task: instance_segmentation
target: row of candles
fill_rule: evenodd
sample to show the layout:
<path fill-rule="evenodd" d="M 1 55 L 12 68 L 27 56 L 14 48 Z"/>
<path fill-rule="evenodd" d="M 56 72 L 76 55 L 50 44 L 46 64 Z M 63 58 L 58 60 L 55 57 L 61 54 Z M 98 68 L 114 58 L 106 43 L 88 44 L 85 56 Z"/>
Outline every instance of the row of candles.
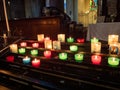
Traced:
<path fill-rule="evenodd" d="M 18 48 L 17 49 L 17 44 L 14 44 L 13 43 L 13 47 L 15 45 L 16 47 L 16 48 L 10 48 L 12 53 L 26 54 L 26 48 L 24 47 Z M 108 63 L 113 66 L 120 64 L 119 63 L 119 59 L 114 57 L 109 57 L 108 59 Z M 74 54 L 74 57 L 75 61 L 79 62 L 83 61 L 84 57 L 84 54 L 79 53 L 75 53 L 77 54 Z M 91 55 L 92 62 L 95 64 L 100 64 L 101 60 L 101 56 L 97 55 L 93 55 L 92 57 Z M 58 56 L 60 60 L 66 60 L 70 57 L 68 57 L 68 53 L 64 52 L 59 52 Z M 44 57 L 49 58 L 51 58 L 52 54 L 53 53 L 49 50 L 45 50 L 43 53 Z M 29 50 L 31 54 L 31 55 L 36 56 L 38 56 L 38 52 L 39 54 L 38 49 L 32 49 L 30 50 Z M 78 48 L 75 44 L 75 47 L 73 44 L 71 47 L 70 45 L 70 50 L 73 51 L 77 51 L 78 49 Z M 97 46 L 96 48 L 98 48 Z"/>
<path fill-rule="evenodd" d="M 120 54 L 120 43 L 118 42 L 119 38 L 119 36 L 117 35 L 108 35 L 108 40 L 109 50 L 109 54 Z M 98 41 L 100 40 L 98 39 L 94 37 L 94 38 L 91 39 L 91 52 L 94 53 L 100 53 L 101 51 L 101 47 L 102 43 Z"/>
<path fill-rule="evenodd" d="M 31 62 L 31 58 L 27 56 L 25 56 L 22 60 L 24 64 L 28 65 L 29 64 L 31 63 L 33 67 L 37 68 L 40 67 L 41 61 L 40 63 L 40 59 L 34 58 Z M 15 58 L 13 55 L 8 56 L 6 58 L 7 62 L 14 62 Z"/>
<path fill-rule="evenodd" d="M 33 59 L 33 60 L 29 57 L 28 56 L 24 56 L 22 59 L 23 64 L 27 65 L 32 64 L 33 67 L 40 67 L 41 61 L 40 59 L 36 58 Z M 119 58 L 110 56 L 109 58 L 108 56 L 108 62 L 107 60 L 108 64 L 109 65 L 113 67 L 119 66 L 119 63 L 120 59 Z M 94 54 L 92 55 L 91 56 L 91 63 L 96 65 L 100 65 L 102 62 L 102 57 L 99 55 Z M 80 53 L 78 53 L 74 55 L 74 58 L 76 62 L 80 62 L 80 63 L 84 61 L 84 54 Z M 64 52 L 65 53 L 59 53 L 59 59 L 63 61 L 67 61 L 68 59 L 68 54 Z M 14 62 L 15 58 L 15 57 L 11 55 L 6 57 L 7 62 Z"/>
<path fill-rule="evenodd" d="M 71 43 L 75 42 L 80 43 L 84 43 L 85 41 L 85 39 L 83 38 L 77 38 L 75 41 L 75 38 L 70 36 L 68 37 L 65 36 L 65 34 L 58 34 L 57 36 L 57 40 L 61 42 L 66 42 Z M 37 36 L 37 40 L 39 41 L 43 41 L 47 39 L 45 38 L 50 39 L 50 37 L 45 37 L 45 35 L 43 34 L 38 34 Z"/>

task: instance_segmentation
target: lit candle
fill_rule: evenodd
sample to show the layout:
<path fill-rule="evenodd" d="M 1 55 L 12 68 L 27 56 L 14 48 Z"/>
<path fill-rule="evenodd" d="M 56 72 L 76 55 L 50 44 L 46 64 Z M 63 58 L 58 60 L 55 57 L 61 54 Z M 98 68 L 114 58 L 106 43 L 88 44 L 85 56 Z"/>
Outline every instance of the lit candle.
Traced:
<path fill-rule="evenodd" d="M 3 34 L 4 44 L 6 47 L 7 43 L 7 38 L 6 34 Z"/>
<path fill-rule="evenodd" d="M 50 40 L 50 37 L 45 37 L 44 40 Z"/>
<path fill-rule="evenodd" d="M 118 43 L 119 35 L 108 35 L 108 44 L 117 43 Z"/>
<path fill-rule="evenodd" d="M 31 58 L 27 56 L 24 58 L 23 59 L 23 63 L 26 64 L 30 64 L 30 62 Z"/>
<path fill-rule="evenodd" d="M 70 51 L 77 51 L 78 50 L 78 46 L 76 45 L 70 45 Z"/>
<path fill-rule="evenodd" d="M 44 34 L 38 34 L 37 36 L 37 40 L 40 41 L 44 41 Z"/>
<path fill-rule="evenodd" d="M 58 50 L 62 49 L 61 48 L 61 42 L 59 41 L 53 41 L 53 49 Z"/>
<path fill-rule="evenodd" d="M 25 48 L 19 48 L 18 50 L 19 54 L 25 54 L 26 50 Z"/>
<path fill-rule="evenodd" d="M 91 39 L 91 43 L 94 43 L 100 41 L 98 39 L 94 37 L 94 38 Z"/>
<path fill-rule="evenodd" d="M 44 43 L 46 49 L 52 49 L 52 40 L 45 40 Z"/>
<path fill-rule="evenodd" d="M 76 61 L 76 62 L 80 62 L 83 61 L 84 55 L 85 54 L 78 53 L 74 55 L 74 57 Z"/>
<path fill-rule="evenodd" d="M 31 50 L 31 55 L 35 56 L 38 55 L 38 50 L 34 49 L 35 50 Z"/>
<path fill-rule="evenodd" d="M 59 59 L 62 60 L 67 60 L 67 53 L 62 53 L 64 52 L 60 53 L 59 54 Z"/>
<path fill-rule="evenodd" d="M 13 53 L 18 53 L 18 48 L 17 44 L 11 44 L 10 47 L 10 51 Z"/>
<path fill-rule="evenodd" d="M 34 48 L 38 48 L 39 47 L 39 43 L 33 43 L 32 46 Z"/>
<path fill-rule="evenodd" d="M 65 42 L 65 34 L 59 34 L 57 35 L 58 41 L 63 42 Z"/>
<path fill-rule="evenodd" d="M 97 55 L 92 55 L 91 58 L 92 63 L 95 64 L 100 64 L 101 62 L 101 56 Z"/>
<path fill-rule="evenodd" d="M 36 68 L 40 67 L 40 60 L 35 58 L 36 59 L 32 60 L 32 66 Z"/>
<path fill-rule="evenodd" d="M 25 42 L 21 42 L 20 45 L 22 47 L 26 47 L 27 45 L 27 43 Z"/>
<path fill-rule="evenodd" d="M 83 38 L 78 38 L 77 41 L 77 43 L 84 43 L 85 41 L 85 39 Z"/>
<path fill-rule="evenodd" d="M 47 51 L 49 50 L 45 51 L 44 50 L 44 55 L 46 58 L 50 58 L 51 56 L 51 51 Z"/>
<path fill-rule="evenodd" d="M 9 56 L 6 57 L 7 62 L 14 62 L 14 56 L 11 55 Z"/>
<path fill-rule="evenodd" d="M 108 64 L 111 66 L 118 66 L 119 64 L 119 58 L 113 57 L 108 57 Z"/>
<path fill-rule="evenodd" d="M 72 43 L 74 42 L 74 38 L 70 37 L 68 39 L 67 37 L 67 42 Z"/>
<path fill-rule="evenodd" d="M 100 53 L 101 51 L 101 42 L 93 42 L 95 43 L 91 43 L 91 52 L 94 53 Z"/>

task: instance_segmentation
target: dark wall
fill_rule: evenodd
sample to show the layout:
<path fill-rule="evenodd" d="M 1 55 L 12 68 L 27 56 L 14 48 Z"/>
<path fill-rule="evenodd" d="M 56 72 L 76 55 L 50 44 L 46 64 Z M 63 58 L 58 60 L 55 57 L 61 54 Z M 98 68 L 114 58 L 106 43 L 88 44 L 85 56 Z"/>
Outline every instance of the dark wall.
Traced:
<path fill-rule="evenodd" d="M 50 0 L 50 6 L 52 6 L 56 7 L 61 10 L 64 11 L 64 0 Z"/>

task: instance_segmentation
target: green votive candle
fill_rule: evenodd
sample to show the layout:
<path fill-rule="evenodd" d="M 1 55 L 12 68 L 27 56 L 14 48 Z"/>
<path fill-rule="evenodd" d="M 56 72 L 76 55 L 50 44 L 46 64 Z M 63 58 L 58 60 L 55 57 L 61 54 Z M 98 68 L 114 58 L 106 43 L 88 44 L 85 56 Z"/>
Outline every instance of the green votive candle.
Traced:
<path fill-rule="evenodd" d="M 67 37 L 67 42 L 71 43 L 74 42 L 74 38 L 70 37 L 68 39 Z"/>
<path fill-rule="evenodd" d="M 118 66 L 119 64 L 119 58 L 113 57 L 109 57 L 108 60 L 108 64 L 111 66 Z"/>
<path fill-rule="evenodd" d="M 25 54 L 26 50 L 25 48 L 19 48 L 18 50 L 19 54 Z"/>
<path fill-rule="evenodd" d="M 35 56 L 38 55 L 38 50 L 33 49 L 33 50 L 30 51 L 31 55 Z"/>
<path fill-rule="evenodd" d="M 67 60 L 67 53 L 63 52 L 61 53 L 59 53 L 59 59 L 62 60 Z"/>
<path fill-rule="evenodd" d="M 71 45 L 70 47 L 70 51 L 77 51 L 78 50 L 78 46 L 76 45 Z"/>
<path fill-rule="evenodd" d="M 84 55 L 85 54 L 78 53 L 74 55 L 74 60 L 75 58 L 76 62 L 80 62 L 83 61 Z"/>
<path fill-rule="evenodd" d="M 100 41 L 98 39 L 94 37 L 94 38 L 91 39 L 91 43 L 94 43 Z"/>

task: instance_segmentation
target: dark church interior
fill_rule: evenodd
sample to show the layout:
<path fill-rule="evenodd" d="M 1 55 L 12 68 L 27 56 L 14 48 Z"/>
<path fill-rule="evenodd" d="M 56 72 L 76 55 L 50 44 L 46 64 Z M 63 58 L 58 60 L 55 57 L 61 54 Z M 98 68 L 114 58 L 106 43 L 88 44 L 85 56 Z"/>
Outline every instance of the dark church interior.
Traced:
<path fill-rule="evenodd" d="M 104 90 L 120 90 L 120 45 L 119 41 L 120 21 L 120 0 L 107 0 L 83 0 L 86 2 L 82 2 L 82 0 L 4 0 L 0 0 L 0 53 L 0 90 L 62 90 Z M 83 3 L 89 7 L 88 2 L 91 6 L 90 12 L 83 13 L 81 8 L 76 9 L 75 7 L 79 7 L 79 4 L 75 2 Z M 104 16 L 104 20 L 99 22 L 93 23 L 96 19 L 96 14 L 93 13 L 97 11 L 97 17 Z M 65 1 L 66 1 L 68 6 L 72 3 L 74 7 L 68 7 L 65 12 Z M 83 8 L 83 12 L 89 8 Z M 93 19 L 89 14 L 93 15 Z M 107 3 L 111 1 L 111 4 Z M 116 7 L 110 7 L 114 5 Z"/>

